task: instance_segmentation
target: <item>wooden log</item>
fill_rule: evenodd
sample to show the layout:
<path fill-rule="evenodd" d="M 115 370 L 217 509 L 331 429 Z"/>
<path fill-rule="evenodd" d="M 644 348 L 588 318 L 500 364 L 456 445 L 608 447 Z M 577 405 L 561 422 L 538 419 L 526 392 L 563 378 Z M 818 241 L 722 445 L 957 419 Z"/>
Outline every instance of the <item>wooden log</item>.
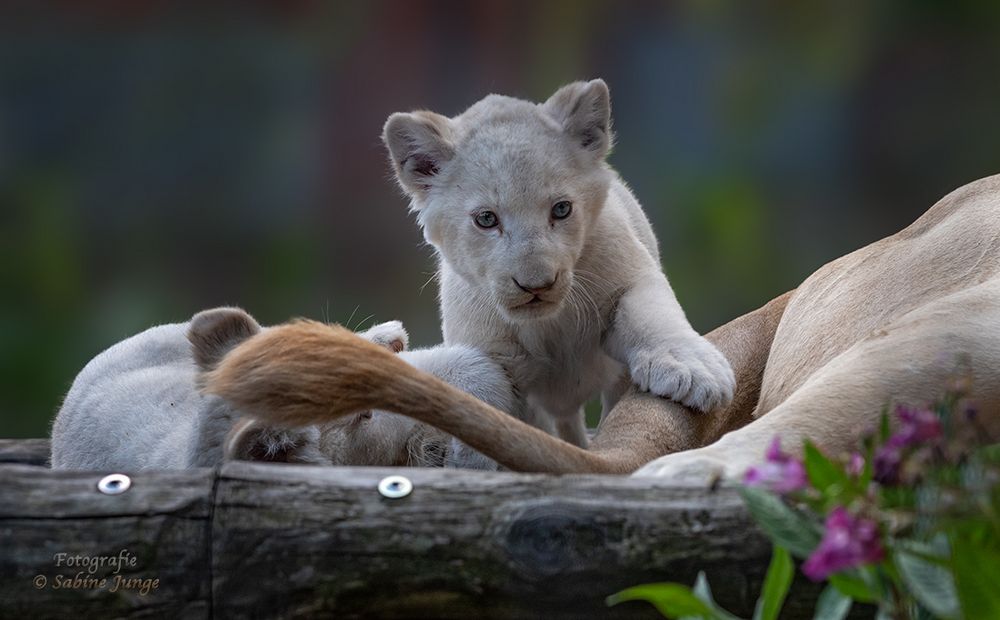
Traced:
<path fill-rule="evenodd" d="M 752 524 L 735 489 L 708 490 L 616 476 L 551 476 L 498 473 L 362 468 L 329 468 L 233 463 L 223 467 L 217 489 L 213 538 L 214 612 L 221 617 L 272 616 L 502 618 L 657 617 L 649 605 L 637 602 L 607 609 L 603 598 L 627 586 L 668 579 L 692 584 L 699 569 L 706 571 L 719 602 L 736 613 L 751 616 L 770 554 L 770 543 Z M 413 493 L 402 499 L 386 499 L 376 491 L 381 477 L 401 473 L 413 480 Z M 808 617 L 817 590 L 805 583 L 791 595 L 785 617 Z"/>
<path fill-rule="evenodd" d="M 54 471 L 36 466 L 2 465 L 0 471 L 0 614 L 4 618 L 145 618 L 152 617 L 208 618 L 210 614 L 210 501 L 215 474 L 211 469 L 133 474 L 130 490 L 118 495 L 103 495 L 96 487 L 104 473 Z M 121 558 L 123 550 L 128 554 L 118 568 L 111 566 L 110 558 Z"/>
<path fill-rule="evenodd" d="M 215 470 L 134 473 L 132 487 L 120 496 L 101 495 L 95 488 L 103 473 L 54 471 L 35 466 L 0 464 L 0 617 L 189 617 L 193 618 L 300 617 L 497 618 L 658 617 L 648 604 L 636 602 L 608 609 L 603 598 L 627 586 L 656 581 L 692 583 L 699 569 L 706 571 L 718 602 L 737 614 L 750 616 L 770 555 L 770 544 L 752 523 L 734 488 L 712 490 L 654 480 L 612 476 L 554 476 L 430 469 L 336 468 L 236 462 Z M 84 557 L 117 556 L 123 548 L 137 559 L 121 573 L 125 578 L 161 580 L 147 595 L 103 587 L 53 587 L 56 577 L 73 577 L 80 567 L 55 566 L 57 553 Z M 818 587 L 803 581 L 794 585 L 782 618 L 809 618 Z M 414 482 L 411 494 L 390 500 L 376 490 L 383 476 L 401 474 Z M 32 581 L 41 574 L 47 585 L 37 590 Z M 94 576 L 115 577 L 106 568 Z"/>
<path fill-rule="evenodd" d="M 19 464 L 43 466 L 48 466 L 50 457 L 50 439 L 0 439 L 0 464 Z"/>

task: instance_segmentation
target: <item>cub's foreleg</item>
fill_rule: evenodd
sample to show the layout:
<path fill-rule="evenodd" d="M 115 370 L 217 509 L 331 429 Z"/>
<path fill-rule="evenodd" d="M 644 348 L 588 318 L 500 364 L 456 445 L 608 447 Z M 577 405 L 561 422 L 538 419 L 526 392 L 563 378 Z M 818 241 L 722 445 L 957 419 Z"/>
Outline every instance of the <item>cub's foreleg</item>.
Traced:
<path fill-rule="evenodd" d="M 733 371 L 721 352 L 691 327 L 665 276 L 657 270 L 649 269 L 621 297 L 605 341 L 605 349 L 609 355 L 627 366 L 633 382 L 642 390 L 672 399 L 697 410 L 711 411 L 727 406 L 733 398 L 735 383 Z"/>

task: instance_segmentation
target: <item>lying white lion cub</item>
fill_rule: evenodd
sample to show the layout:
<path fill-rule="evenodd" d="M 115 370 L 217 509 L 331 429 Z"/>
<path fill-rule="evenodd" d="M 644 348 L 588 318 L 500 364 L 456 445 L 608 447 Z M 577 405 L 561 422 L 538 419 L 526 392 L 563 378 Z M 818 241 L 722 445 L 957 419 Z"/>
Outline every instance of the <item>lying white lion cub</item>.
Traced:
<path fill-rule="evenodd" d="M 398 415 L 368 410 L 327 424 L 280 431 L 256 424 L 220 398 L 201 394 L 196 387 L 198 374 L 212 368 L 233 347 L 263 330 L 251 316 L 236 308 L 222 308 L 199 313 L 188 323 L 156 326 L 109 348 L 91 361 L 77 376 L 55 420 L 52 431 L 52 467 L 62 469 L 167 469 L 218 465 L 225 457 L 255 460 L 329 464 L 410 465 L 494 468 L 496 464 L 435 430 Z M 410 363 L 503 410 L 511 408 L 511 386 L 496 363 L 469 347 L 442 347 L 406 352 L 407 334 L 398 320 L 375 326 L 359 335 L 383 349 L 396 352 Z"/>
<path fill-rule="evenodd" d="M 612 142 L 609 91 L 603 80 L 569 84 L 540 104 L 497 95 L 488 96 L 454 119 L 426 111 L 391 115 L 382 134 L 400 185 L 409 196 L 427 241 L 436 249 L 439 260 L 444 343 L 472 345 L 500 361 L 527 402 L 511 414 L 542 427 L 553 426 L 560 437 L 582 447 L 588 443 L 580 407 L 598 392 L 604 396 L 605 412 L 618 400 L 624 368 L 639 388 L 708 412 L 730 404 L 736 382 L 724 355 L 691 328 L 661 268 L 657 243 L 648 220 L 634 196 L 605 160 Z"/>

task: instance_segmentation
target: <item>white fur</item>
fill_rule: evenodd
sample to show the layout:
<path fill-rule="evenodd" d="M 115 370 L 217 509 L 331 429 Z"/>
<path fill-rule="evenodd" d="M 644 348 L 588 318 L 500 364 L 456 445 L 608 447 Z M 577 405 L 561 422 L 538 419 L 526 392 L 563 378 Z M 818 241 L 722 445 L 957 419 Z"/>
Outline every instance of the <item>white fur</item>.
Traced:
<path fill-rule="evenodd" d="M 198 367 L 188 337 L 190 326 L 201 317 L 231 316 L 238 312 L 251 322 L 255 331 L 260 329 L 249 316 L 236 309 L 220 309 L 199 313 L 192 322 L 154 327 L 114 345 L 94 358 L 77 376 L 55 420 L 52 431 L 52 467 L 58 469 L 138 470 L 215 466 L 223 461 L 225 440 L 241 415 L 219 397 L 203 395 L 197 388 Z M 253 439 L 264 452 L 288 452 L 296 462 L 327 464 L 397 464 L 386 460 L 406 449 L 406 441 L 414 441 L 414 423 L 405 417 L 377 411 L 368 416 L 323 428 L 311 427 L 283 430 L 257 429 Z M 510 408 L 511 388 L 501 369 L 484 355 L 467 347 L 444 347 L 400 353 L 403 359 L 497 407 Z M 400 322 L 392 321 L 375 326 L 359 335 L 388 348 L 405 346 L 409 338 Z M 495 463 L 453 441 L 453 448 L 446 453 L 448 466 L 495 469 Z M 219 347 L 232 347 L 239 342 L 228 342 Z"/>
<path fill-rule="evenodd" d="M 604 160 L 611 144 L 609 94 L 603 80 L 566 85 L 542 105 L 492 94 L 453 119 L 428 112 L 391 115 L 383 133 L 400 184 L 409 195 L 425 237 L 438 252 L 441 284 L 440 300 L 445 344 L 467 344 L 485 351 L 504 365 L 526 402 L 513 414 L 544 427 L 548 416 L 561 437 L 582 446 L 587 443 L 580 407 L 595 394 L 603 391 L 606 412 L 619 395 L 613 389 L 626 368 L 636 386 L 700 410 L 712 410 L 731 402 L 735 378 L 723 354 L 691 328 L 661 268 L 657 244 L 649 222 L 632 193 Z M 486 209 L 497 214 L 500 225 L 485 230 L 473 223 L 476 215 Z M 551 218 L 551 208 L 558 201 L 571 201 L 573 211 L 566 219 Z M 540 288 L 555 281 L 551 288 L 536 295 L 540 302 L 524 305 L 536 296 L 522 289 Z"/>
<path fill-rule="evenodd" d="M 218 398 L 202 396 L 195 388 L 196 368 L 186 336 L 188 325 L 184 323 L 156 326 L 116 344 L 97 356 L 78 374 L 55 420 L 52 431 L 52 467 L 56 469 L 122 469 L 129 470 L 209 466 L 221 460 L 221 443 L 232 421 L 233 411 Z"/>

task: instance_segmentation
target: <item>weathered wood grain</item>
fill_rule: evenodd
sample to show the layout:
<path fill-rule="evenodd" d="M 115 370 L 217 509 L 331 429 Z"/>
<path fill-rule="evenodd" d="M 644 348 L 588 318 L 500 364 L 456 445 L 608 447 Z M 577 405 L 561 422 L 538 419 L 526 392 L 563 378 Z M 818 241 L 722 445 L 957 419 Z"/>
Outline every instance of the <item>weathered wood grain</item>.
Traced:
<path fill-rule="evenodd" d="M 625 587 L 651 581 L 674 580 L 691 583 L 700 568 L 706 570 L 720 603 L 749 617 L 770 555 L 770 543 L 754 528 L 734 489 L 712 491 L 609 476 L 551 476 L 412 469 L 404 472 L 415 484 L 410 497 L 388 500 L 377 493 L 377 481 L 400 470 L 367 468 L 324 468 L 234 463 L 223 467 L 217 489 L 213 539 L 214 611 L 218 617 L 246 617 L 257 612 L 266 616 L 503 618 L 656 617 L 647 604 L 633 603 L 609 610 L 603 598 Z M 788 617 L 806 617 L 816 590 L 807 586 L 794 594 L 788 608 Z"/>
<path fill-rule="evenodd" d="M 277 464 L 231 463 L 217 470 L 135 473 L 131 489 L 118 497 L 99 494 L 95 485 L 105 472 L 55 472 L 43 467 L 14 464 L 0 466 L 0 618 L 185 617 L 196 618 L 360 618 L 500 618 L 657 617 L 651 606 L 638 602 L 607 609 L 603 598 L 629 585 L 666 580 L 692 583 L 698 570 L 706 570 L 718 602 L 733 611 L 749 617 L 770 556 L 770 543 L 753 525 L 733 488 L 708 489 L 614 476 L 554 476 L 425 469 L 326 468 Z M 71 576 L 79 569 L 55 566 L 54 555 L 116 556 L 122 548 L 137 556 L 137 565 L 122 571 L 125 577 L 161 580 L 158 588 L 143 596 L 133 591 L 112 593 L 106 588 L 52 588 L 56 575 Z M 782 618 L 809 617 L 818 588 L 803 581 L 794 587 Z M 404 474 L 414 482 L 413 493 L 393 501 L 377 493 L 377 481 L 389 474 Z M 32 579 L 44 574 L 47 586 L 36 590 Z M 96 576 L 114 577 L 108 569 Z"/>
<path fill-rule="evenodd" d="M 0 475 L 0 616 L 10 618 L 141 618 L 153 617 L 208 618 L 210 614 L 210 533 L 211 497 L 215 474 L 212 470 L 134 474 L 130 490 L 114 497 L 98 493 L 96 484 L 104 473 L 78 472 L 56 472 L 36 466 L 2 465 Z M 124 566 L 118 574 L 125 579 L 138 579 L 133 588 L 113 590 L 116 583 L 115 569 L 104 565 L 90 574 L 88 566 L 68 566 L 65 558 L 60 566 L 56 555 L 117 557 L 123 549 L 136 558 L 135 566 Z M 144 580 L 160 579 L 157 587 L 142 595 L 137 590 Z M 84 582 L 84 578 L 106 579 L 106 583 Z M 68 581 L 80 574 L 81 579 L 75 582 Z M 43 577 L 44 585 L 34 581 Z"/>
<path fill-rule="evenodd" d="M 48 466 L 50 457 L 50 439 L 0 439 L 0 464 L 18 464 Z"/>

